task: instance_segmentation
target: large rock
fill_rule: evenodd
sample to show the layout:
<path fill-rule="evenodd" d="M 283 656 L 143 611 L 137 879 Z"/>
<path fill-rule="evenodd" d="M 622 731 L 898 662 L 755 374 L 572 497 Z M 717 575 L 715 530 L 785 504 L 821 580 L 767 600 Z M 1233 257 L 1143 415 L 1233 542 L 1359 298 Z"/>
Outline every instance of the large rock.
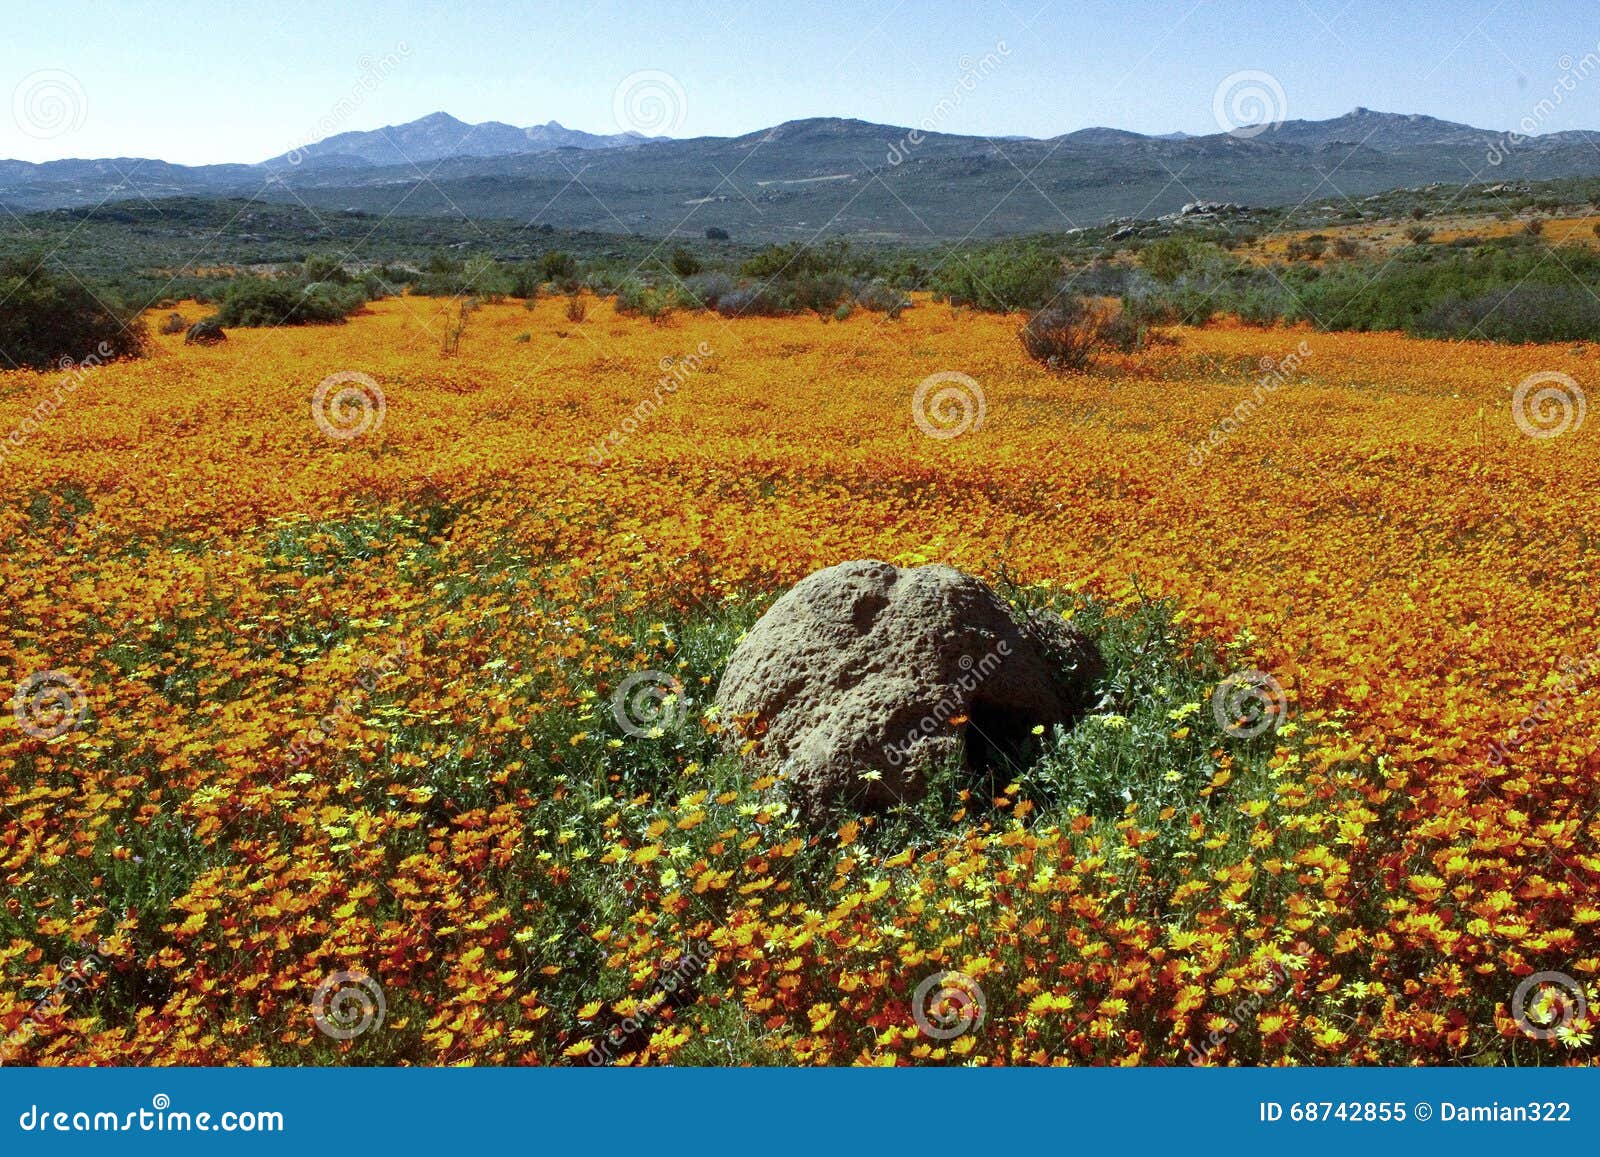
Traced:
<path fill-rule="evenodd" d="M 1088 708 L 1102 664 L 1097 648 L 1082 632 L 1053 615 L 1020 616 L 987 585 L 943 564 L 904 569 L 877 560 L 837 565 L 809 576 L 778 600 L 735 651 L 715 697 L 724 720 L 736 735 L 757 740 L 751 756 L 764 769 L 783 776 L 807 817 L 818 821 L 840 806 L 865 812 L 924 798 L 930 773 L 963 751 L 967 772 L 1008 775 L 1031 755 L 1034 726 L 1072 723 Z"/>
<path fill-rule="evenodd" d="M 206 318 L 197 322 L 188 329 L 185 339 L 185 344 L 213 345 L 227 340 L 226 335 L 220 323 L 214 318 Z"/>

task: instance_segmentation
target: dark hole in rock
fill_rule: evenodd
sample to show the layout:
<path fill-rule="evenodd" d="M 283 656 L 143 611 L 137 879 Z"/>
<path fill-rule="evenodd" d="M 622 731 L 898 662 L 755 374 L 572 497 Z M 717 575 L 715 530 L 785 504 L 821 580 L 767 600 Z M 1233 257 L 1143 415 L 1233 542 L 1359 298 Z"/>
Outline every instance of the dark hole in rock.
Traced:
<path fill-rule="evenodd" d="M 1010 707 L 978 697 L 972 701 L 968 713 L 969 719 L 964 736 L 967 768 L 976 780 L 1007 782 L 1032 761 L 1036 746 L 1032 730 L 1036 720 Z"/>

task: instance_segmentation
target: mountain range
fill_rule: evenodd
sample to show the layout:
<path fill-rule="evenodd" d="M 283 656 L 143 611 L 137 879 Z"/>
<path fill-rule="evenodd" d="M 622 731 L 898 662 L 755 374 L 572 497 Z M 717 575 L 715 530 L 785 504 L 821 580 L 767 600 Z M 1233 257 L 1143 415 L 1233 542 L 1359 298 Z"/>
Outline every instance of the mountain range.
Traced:
<path fill-rule="evenodd" d="M 315 210 L 500 219 L 614 233 L 698 236 L 711 226 L 754 240 L 806 239 L 823 233 L 893 241 L 983 237 L 1094 226 L 1119 218 L 1159 216 L 1195 200 L 1267 206 L 1312 202 L 1334 204 L 1399 187 L 1600 175 L 1600 132 L 1573 131 L 1513 140 L 1500 133 L 1428 117 L 1358 110 L 1326 121 L 1294 120 L 1237 134 L 1155 136 L 1108 128 L 1089 128 L 1047 139 L 968 137 L 831 117 L 792 121 L 742 136 L 675 139 L 583 133 L 552 123 L 523 128 L 496 122 L 470 125 L 442 113 L 381 130 L 343 133 L 262 163 L 189 167 L 133 158 L 26 163 L 0 160 L 0 204 L 13 213 L 185 195 L 241 197 L 302 204 Z"/>
<path fill-rule="evenodd" d="M 446 113 L 438 112 L 409 123 L 376 130 L 344 132 L 263 162 L 265 167 L 276 168 L 307 163 L 353 166 L 398 166 L 433 163 L 450 156 L 494 157 L 543 152 L 564 148 L 593 149 L 648 142 L 652 139 L 634 131 L 604 136 L 566 128 L 555 121 L 523 128 L 501 122 L 465 123 Z"/>

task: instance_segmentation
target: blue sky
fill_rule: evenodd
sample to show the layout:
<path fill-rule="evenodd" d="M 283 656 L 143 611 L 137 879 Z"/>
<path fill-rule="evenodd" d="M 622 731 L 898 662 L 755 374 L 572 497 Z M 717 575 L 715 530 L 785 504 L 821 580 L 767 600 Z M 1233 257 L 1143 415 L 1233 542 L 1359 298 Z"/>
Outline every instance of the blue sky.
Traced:
<path fill-rule="evenodd" d="M 598 133 L 618 131 L 619 86 L 642 98 L 636 109 L 621 101 L 622 118 L 680 136 L 741 133 L 796 117 L 834 115 L 914 126 L 960 87 L 965 65 L 995 62 L 936 117 L 941 131 L 1046 136 L 1096 124 L 1150 132 L 1217 132 L 1213 100 L 1223 79 L 1248 69 L 1276 80 L 1287 117 L 1326 119 L 1360 105 L 1511 129 L 1560 83 L 1564 68 L 1600 51 L 1600 14 L 1592 0 L 1090 0 L 931 0 L 725 0 L 721 3 L 464 0 L 455 4 L 401 0 L 256 0 L 198 7 L 132 0 L 52 0 L 9 22 L 0 53 L 0 156 L 39 161 L 69 156 L 152 156 L 184 163 L 261 160 L 333 130 L 375 128 L 443 109 L 468 121 L 559 122 Z M 1600 127 L 1600 70 L 1595 70 L 1540 121 L 1540 131 Z"/>

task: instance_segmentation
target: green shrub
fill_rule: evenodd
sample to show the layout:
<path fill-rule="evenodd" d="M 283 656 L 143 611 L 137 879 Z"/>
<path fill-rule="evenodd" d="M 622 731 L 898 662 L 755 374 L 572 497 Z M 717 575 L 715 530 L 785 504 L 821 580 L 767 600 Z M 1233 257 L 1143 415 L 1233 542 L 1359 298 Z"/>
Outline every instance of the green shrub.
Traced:
<path fill-rule="evenodd" d="M 326 283 L 338 285 L 350 285 L 354 280 L 338 259 L 330 256 L 322 255 L 308 258 L 302 265 L 301 280 L 306 283 Z"/>
<path fill-rule="evenodd" d="M 1054 297 L 1062 276 L 1061 260 L 1053 254 L 1032 248 L 1019 250 L 998 249 L 961 255 L 945 263 L 932 280 L 935 295 L 955 305 L 965 305 L 988 311 L 1009 312 L 1018 309 L 1040 309 Z"/>
<path fill-rule="evenodd" d="M 1084 368 L 1092 361 L 1102 342 L 1102 336 L 1109 319 L 1103 310 L 1082 298 L 1069 297 L 1031 316 L 1018 334 L 1028 356 L 1054 370 L 1071 370 Z"/>
<path fill-rule="evenodd" d="M 676 299 L 671 291 L 658 288 L 636 278 L 629 278 L 617 287 L 615 295 L 615 308 L 619 314 L 640 315 L 652 321 L 660 321 L 669 313 Z"/>
<path fill-rule="evenodd" d="M 1190 269 L 1194 259 L 1194 243 L 1186 239 L 1173 237 L 1156 241 L 1142 249 L 1139 254 L 1139 261 L 1142 267 L 1159 282 L 1171 284 Z"/>
<path fill-rule="evenodd" d="M 578 261 L 568 253 L 561 251 L 548 251 L 541 256 L 539 266 L 544 281 L 562 283 L 576 279 L 579 274 Z"/>
<path fill-rule="evenodd" d="M 1524 284 L 1504 290 L 1497 289 L 1469 298 L 1455 298 L 1435 306 L 1411 328 L 1420 336 L 1490 340 L 1504 342 L 1550 342 L 1600 339 L 1600 303 L 1588 289 L 1579 285 Z"/>
<path fill-rule="evenodd" d="M 1291 239 L 1286 248 L 1287 256 L 1292 260 L 1319 260 L 1328 248 L 1328 238 L 1321 234 L 1313 234 L 1304 238 Z"/>
<path fill-rule="evenodd" d="M 848 300 L 853 294 L 853 287 L 850 279 L 840 272 L 831 271 L 822 273 L 805 275 L 791 282 L 791 293 L 795 309 L 810 310 L 823 315 L 831 314 L 841 302 Z"/>
<path fill-rule="evenodd" d="M 222 326 L 243 327 L 276 327 L 282 325 L 325 324 L 340 323 L 367 303 L 364 293 L 358 287 L 342 287 L 325 283 L 303 284 L 296 281 L 255 278 L 241 278 L 231 284 L 222 299 L 216 318 Z"/>
<path fill-rule="evenodd" d="M 715 308 L 721 316 L 730 318 L 752 316 L 781 316 L 792 312 L 792 305 L 787 301 L 772 286 L 743 285 L 723 294 L 718 301 Z"/>
<path fill-rule="evenodd" d="M 12 259 L 0 264 L 0 366 L 56 367 L 68 358 L 74 362 L 101 361 L 140 355 L 144 348 L 145 332 L 137 313 L 103 286 L 89 287 L 73 276 L 60 277 L 44 269 L 42 260 Z"/>
<path fill-rule="evenodd" d="M 912 305 L 910 298 L 881 281 L 875 281 L 862 286 L 855 292 L 855 302 L 868 311 L 885 313 L 890 319 L 896 319 L 906 309 Z"/>

